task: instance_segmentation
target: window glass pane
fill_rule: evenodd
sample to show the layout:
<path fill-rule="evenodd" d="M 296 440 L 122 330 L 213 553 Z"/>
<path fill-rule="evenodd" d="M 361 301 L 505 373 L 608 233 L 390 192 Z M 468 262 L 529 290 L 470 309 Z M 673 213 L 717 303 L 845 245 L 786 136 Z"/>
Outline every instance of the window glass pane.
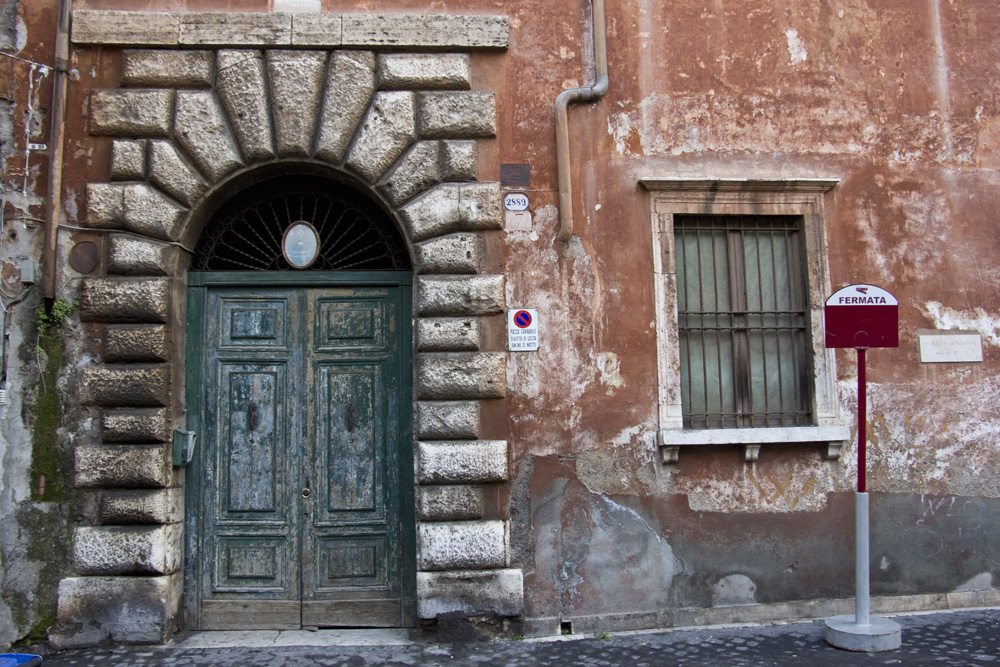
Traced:
<path fill-rule="evenodd" d="M 677 267 L 683 414 L 686 427 L 783 426 L 810 423 L 807 368 L 807 323 L 797 248 L 799 219 L 787 216 L 675 216 L 675 242 Z"/>

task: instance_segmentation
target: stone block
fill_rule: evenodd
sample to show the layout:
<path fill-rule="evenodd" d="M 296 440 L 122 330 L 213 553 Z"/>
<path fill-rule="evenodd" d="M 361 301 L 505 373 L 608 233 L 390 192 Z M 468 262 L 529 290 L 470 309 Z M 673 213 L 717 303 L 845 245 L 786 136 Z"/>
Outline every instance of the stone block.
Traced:
<path fill-rule="evenodd" d="M 74 10 L 72 14 L 71 27 L 71 38 L 74 43 L 79 44 L 173 46 L 178 43 L 180 20 L 180 13 L 174 12 L 118 11 L 87 10 Z"/>
<path fill-rule="evenodd" d="M 207 185 L 198 173 L 176 149 L 171 142 L 159 141 L 151 141 L 149 150 L 150 154 L 149 163 L 150 179 L 153 184 L 190 208 L 207 189 Z"/>
<path fill-rule="evenodd" d="M 236 12 L 192 12 L 182 14 L 179 29 L 179 43 L 184 46 L 287 46 L 291 44 L 292 15 L 288 13 Z"/>
<path fill-rule="evenodd" d="M 108 234 L 107 239 L 107 272 L 112 275 L 168 276 L 172 274 L 176 265 L 179 249 L 178 247 L 119 234 Z"/>
<path fill-rule="evenodd" d="M 292 13 L 292 31 L 291 40 L 293 45 L 301 47 L 315 46 L 320 47 L 337 46 L 341 45 L 342 25 L 342 18 L 339 14 L 311 13 L 300 13 Z"/>
<path fill-rule="evenodd" d="M 481 422 L 479 401 L 418 401 L 416 421 L 416 437 L 425 440 L 469 439 L 480 438 Z"/>
<path fill-rule="evenodd" d="M 505 354 L 500 352 L 446 353 L 422 353 L 418 355 L 417 389 L 418 397 L 422 399 L 435 399 L 439 400 L 503 398 L 506 394 L 506 361 Z"/>
<path fill-rule="evenodd" d="M 369 46 L 471 49 L 502 49 L 507 47 L 509 30 L 508 17 L 493 15 L 440 15 L 355 13 L 343 15 L 342 43 L 345 47 L 354 46 Z"/>
<path fill-rule="evenodd" d="M 524 613 L 524 597 L 523 576 L 520 569 L 489 570 L 448 572 L 417 572 L 417 584 L 418 616 L 422 619 L 431 619 L 439 617 L 468 617 L 491 616 L 508 617 L 519 616 Z"/>
<path fill-rule="evenodd" d="M 180 226 L 188 210 L 166 197 L 156 189 L 144 183 L 130 183 L 124 187 L 124 228 L 137 234 L 163 240 L 174 240 L 178 235 Z"/>
<path fill-rule="evenodd" d="M 165 364 L 137 364 L 109 365 L 85 368 L 80 375 L 79 397 L 82 404 L 110 407 L 162 407 L 170 405 L 170 365 Z"/>
<path fill-rule="evenodd" d="M 375 57 L 373 53 L 361 51 L 336 51 L 329 56 L 327 83 L 319 123 L 316 157 L 334 163 L 342 162 L 358 126 L 368 106 L 375 89 Z"/>
<path fill-rule="evenodd" d="M 375 183 L 403 153 L 414 140 L 415 130 L 415 98 L 412 92 L 394 91 L 396 92 L 380 92 L 376 94 L 350 151 L 346 164 L 370 182 Z"/>
<path fill-rule="evenodd" d="M 416 327 L 417 350 L 421 352 L 432 352 L 475 351 L 480 349 L 480 331 L 478 318 L 422 318 L 417 320 Z"/>
<path fill-rule="evenodd" d="M 490 92 L 429 92 L 419 94 L 418 115 L 419 137 L 424 138 L 449 139 L 468 139 L 492 137 L 496 135 L 496 113 L 494 95 Z"/>
<path fill-rule="evenodd" d="M 407 200 L 421 193 L 441 181 L 441 165 L 442 143 L 434 141 L 423 141 L 414 144 L 380 184 L 380 189 L 394 206 L 398 206 Z"/>
<path fill-rule="evenodd" d="M 111 180 L 141 180 L 145 178 L 146 162 L 146 141 L 124 140 L 114 140 L 112 143 Z"/>
<path fill-rule="evenodd" d="M 105 362 L 143 362 L 166 361 L 169 356 L 169 346 L 167 328 L 163 325 L 108 325 L 104 327 L 103 358 Z"/>
<path fill-rule="evenodd" d="M 470 60 L 468 54 L 381 54 L 379 58 L 379 88 L 386 90 L 467 90 L 471 88 L 470 73 Z"/>
<path fill-rule="evenodd" d="M 122 227 L 124 214 L 124 185 L 115 183 L 88 183 L 85 185 L 86 191 L 86 206 L 87 210 L 86 223 L 87 227 L 117 229 Z"/>
<path fill-rule="evenodd" d="M 408 227 L 410 240 L 416 242 L 458 231 L 461 225 L 460 191 L 463 184 L 443 183 L 402 207 L 400 211 L 404 224 Z"/>
<path fill-rule="evenodd" d="M 508 442 L 501 440 L 479 440 L 475 441 L 446 441 L 426 442 L 422 441 L 417 443 L 418 484 L 459 484 L 501 482 L 508 480 Z"/>
<path fill-rule="evenodd" d="M 462 229 L 471 230 L 480 230 L 503 229 L 503 220 L 502 195 L 499 182 L 475 182 L 461 184 L 459 194 L 459 212 Z"/>
<path fill-rule="evenodd" d="M 49 631 L 48 638 L 53 646 L 61 650 L 88 647 L 109 642 L 116 644 L 157 644 L 169 640 L 176 626 L 182 590 L 182 573 L 176 573 L 168 576 L 96 577 L 72 577 L 59 581 L 56 623 Z"/>
<path fill-rule="evenodd" d="M 209 91 L 178 91 L 175 115 L 176 140 L 192 158 L 203 174 L 213 183 L 243 165 L 239 152 L 230 133 L 226 119 L 214 94 Z"/>
<path fill-rule="evenodd" d="M 168 320 L 170 309 L 170 280 L 166 278 L 139 279 L 131 278 L 83 279 L 80 285 L 79 308 L 81 321 L 117 323 L 162 323 Z"/>
<path fill-rule="evenodd" d="M 472 276 L 418 276 L 417 281 L 416 312 L 422 316 L 477 315 L 497 314 L 503 312 L 505 303 L 504 280 L 503 275 L 476 275 Z"/>
<path fill-rule="evenodd" d="M 416 496 L 417 519 L 424 521 L 452 521 L 477 519 L 482 517 L 485 505 L 483 488 L 479 486 L 465 485 L 448 485 L 444 486 L 418 486 Z"/>
<path fill-rule="evenodd" d="M 74 529 L 74 546 L 73 565 L 79 575 L 119 575 L 123 574 L 162 575 L 178 571 L 181 562 L 183 529 L 178 523 L 152 527 L 140 526 L 104 526 L 100 527 L 82 526 Z"/>
<path fill-rule="evenodd" d="M 102 416 L 102 441 L 106 443 L 162 443 L 171 442 L 172 436 L 171 420 L 169 410 L 164 407 L 154 409 L 135 409 L 131 410 L 113 409 L 106 409 Z"/>
<path fill-rule="evenodd" d="M 268 101 L 263 52 L 248 50 L 220 50 L 217 57 L 218 63 L 217 91 L 242 154 L 250 163 L 268 160 L 276 156 L 272 141 L 271 113 Z"/>
<path fill-rule="evenodd" d="M 313 135 L 317 112 L 322 96 L 327 64 L 327 54 L 323 51 L 303 51 L 269 50 L 267 54 L 268 79 L 270 86 L 270 104 L 273 116 L 277 149 L 280 157 L 308 157 L 312 149 Z"/>
<path fill-rule="evenodd" d="M 75 486 L 82 488 L 165 488 L 170 486 L 172 475 L 172 446 L 167 444 L 155 445 L 116 445 L 85 447 L 80 447 L 75 450 Z"/>
<path fill-rule="evenodd" d="M 122 87 L 175 88 L 211 88 L 214 76 L 214 60 L 212 51 L 160 49 L 126 49 L 122 55 Z"/>
<path fill-rule="evenodd" d="M 415 269 L 417 273 L 460 274 L 474 274 L 478 272 L 483 251 L 481 235 L 472 233 L 458 233 L 429 240 L 415 245 Z"/>
<path fill-rule="evenodd" d="M 450 140 L 442 142 L 441 176 L 443 180 L 475 180 L 478 162 L 478 145 L 476 141 L 470 140 Z"/>
<path fill-rule="evenodd" d="M 505 521 L 490 520 L 486 521 L 464 521 L 419 523 L 418 528 L 418 571 L 496 569 L 507 567 L 510 563 L 509 528 Z"/>
<path fill-rule="evenodd" d="M 167 524 L 184 522 L 184 492 L 179 486 L 166 489 L 148 490 L 114 491 L 104 492 L 101 496 L 99 507 L 99 520 L 106 525 Z"/>
<path fill-rule="evenodd" d="M 124 89 L 126 90 L 97 90 L 92 93 L 90 99 L 90 133 L 96 135 L 129 138 L 166 138 L 170 135 L 175 95 L 173 90 Z"/>

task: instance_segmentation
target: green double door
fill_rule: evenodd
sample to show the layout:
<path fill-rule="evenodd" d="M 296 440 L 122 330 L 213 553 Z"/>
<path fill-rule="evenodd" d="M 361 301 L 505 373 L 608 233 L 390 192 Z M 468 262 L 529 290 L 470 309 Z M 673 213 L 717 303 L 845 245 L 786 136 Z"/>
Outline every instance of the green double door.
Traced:
<path fill-rule="evenodd" d="M 410 454 L 403 446 L 408 419 L 409 372 L 409 291 L 407 286 L 195 286 L 190 301 L 202 342 L 198 374 L 200 455 L 196 457 L 198 488 L 187 516 L 198 520 L 198 539 L 189 541 L 189 581 L 198 588 L 198 625 L 203 629 L 266 629 L 349 626 L 390 627 L 411 623 L 413 567 L 412 512 L 403 511 L 412 485 Z"/>

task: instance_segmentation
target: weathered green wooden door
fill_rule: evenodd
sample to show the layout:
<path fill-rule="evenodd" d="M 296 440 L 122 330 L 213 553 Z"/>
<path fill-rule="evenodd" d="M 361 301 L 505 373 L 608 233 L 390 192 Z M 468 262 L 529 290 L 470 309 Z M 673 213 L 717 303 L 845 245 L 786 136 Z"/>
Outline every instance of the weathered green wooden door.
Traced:
<path fill-rule="evenodd" d="M 401 340 L 409 301 L 401 286 L 208 287 L 201 292 L 202 346 L 200 420 L 200 537 L 191 554 L 199 560 L 195 576 L 200 592 L 199 626 L 203 629 L 297 628 L 304 626 L 400 626 L 409 624 L 411 612 L 412 547 L 403 523 L 402 501 L 408 497 L 402 444 L 408 393 L 408 341 Z"/>

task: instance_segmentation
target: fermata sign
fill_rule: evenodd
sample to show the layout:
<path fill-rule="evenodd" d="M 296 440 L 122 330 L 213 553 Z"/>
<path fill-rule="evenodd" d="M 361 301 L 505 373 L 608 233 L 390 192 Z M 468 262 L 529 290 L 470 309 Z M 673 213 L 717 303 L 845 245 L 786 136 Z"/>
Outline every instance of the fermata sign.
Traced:
<path fill-rule="evenodd" d="M 880 287 L 864 284 L 858 284 L 845 287 L 832 294 L 826 302 L 824 310 L 825 322 L 825 347 L 830 348 L 855 348 L 898 347 L 898 301 L 892 294 Z"/>

